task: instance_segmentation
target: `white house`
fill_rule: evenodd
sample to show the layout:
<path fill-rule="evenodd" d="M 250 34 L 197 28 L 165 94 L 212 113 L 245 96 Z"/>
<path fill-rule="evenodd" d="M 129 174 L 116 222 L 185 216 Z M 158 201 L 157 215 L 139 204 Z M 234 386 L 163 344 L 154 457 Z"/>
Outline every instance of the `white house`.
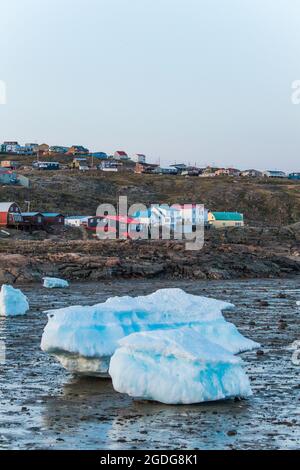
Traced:
<path fill-rule="evenodd" d="M 114 154 L 114 159 L 117 160 L 122 160 L 124 161 L 129 160 L 129 157 L 125 151 L 116 151 Z"/>
<path fill-rule="evenodd" d="M 183 205 L 174 205 L 174 207 L 166 205 L 153 205 L 145 211 L 141 211 L 134 214 L 134 217 L 137 217 L 142 224 L 156 226 L 167 226 L 174 230 L 177 229 L 181 230 L 182 226 L 184 226 L 184 233 L 192 232 L 194 226 L 204 225 L 208 223 L 208 210 L 203 208 L 205 206 L 198 204 L 185 204 Z"/>
<path fill-rule="evenodd" d="M 65 218 L 65 224 L 66 226 L 75 227 L 80 227 L 85 221 L 86 223 L 90 216 L 71 216 Z"/>
<path fill-rule="evenodd" d="M 110 161 L 103 161 L 100 166 L 100 169 L 105 172 L 118 172 L 118 164 L 116 162 Z"/>
<path fill-rule="evenodd" d="M 263 172 L 263 176 L 270 178 L 286 178 L 287 176 L 285 172 L 277 170 L 267 170 Z"/>
<path fill-rule="evenodd" d="M 133 161 L 137 163 L 145 164 L 146 162 L 146 156 L 143 154 L 135 154 L 132 158 Z"/>

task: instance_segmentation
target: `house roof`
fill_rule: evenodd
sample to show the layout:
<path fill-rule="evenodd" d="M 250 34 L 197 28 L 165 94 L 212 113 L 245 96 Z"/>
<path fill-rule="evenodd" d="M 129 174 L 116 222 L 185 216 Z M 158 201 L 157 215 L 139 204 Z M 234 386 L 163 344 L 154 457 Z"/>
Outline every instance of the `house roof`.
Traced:
<path fill-rule="evenodd" d="M 215 220 L 226 220 L 239 221 L 243 221 L 244 219 L 244 217 L 242 213 L 234 212 L 212 212 L 212 213 L 215 218 Z"/>
<path fill-rule="evenodd" d="M 41 213 L 43 216 L 47 217 L 51 217 L 64 216 L 60 213 Z"/>
<path fill-rule="evenodd" d="M 51 161 L 52 162 L 40 161 L 35 163 L 40 166 L 45 165 L 59 165 L 59 162 Z"/>
<path fill-rule="evenodd" d="M 78 145 L 74 145 L 69 149 L 73 149 L 83 151 L 88 151 L 88 149 L 83 146 Z"/>
<path fill-rule="evenodd" d="M 285 172 L 284 172 L 280 170 L 266 170 L 266 173 L 275 174 L 285 175 Z"/>
<path fill-rule="evenodd" d="M 25 216 L 33 217 L 35 216 L 42 215 L 42 213 L 38 212 L 22 212 L 22 215 Z"/>
<path fill-rule="evenodd" d="M 124 151 L 116 151 L 115 153 L 121 156 L 127 156 L 127 153 Z"/>
<path fill-rule="evenodd" d="M 0 212 L 8 212 L 11 206 L 12 205 L 16 203 L 13 202 L 4 202 L 0 203 Z"/>
<path fill-rule="evenodd" d="M 85 216 L 79 215 L 77 216 L 69 216 L 65 218 L 68 220 L 74 220 L 83 219 L 90 218 L 93 216 Z"/>

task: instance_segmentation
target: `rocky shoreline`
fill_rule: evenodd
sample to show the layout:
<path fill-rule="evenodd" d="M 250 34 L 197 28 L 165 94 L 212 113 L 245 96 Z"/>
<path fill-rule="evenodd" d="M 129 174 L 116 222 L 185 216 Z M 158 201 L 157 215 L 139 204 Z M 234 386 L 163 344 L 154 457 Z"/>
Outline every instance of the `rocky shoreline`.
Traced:
<path fill-rule="evenodd" d="M 284 277 L 300 273 L 300 231 L 298 226 L 281 227 L 230 229 L 207 232 L 204 248 L 199 251 L 186 251 L 184 242 L 172 241 L 135 241 L 59 240 L 0 240 L 0 283 L 20 284 L 38 282 L 46 275 L 63 277 L 70 280 L 85 281 L 109 280 L 120 278 L 207 279 L 230 279 Z"/>

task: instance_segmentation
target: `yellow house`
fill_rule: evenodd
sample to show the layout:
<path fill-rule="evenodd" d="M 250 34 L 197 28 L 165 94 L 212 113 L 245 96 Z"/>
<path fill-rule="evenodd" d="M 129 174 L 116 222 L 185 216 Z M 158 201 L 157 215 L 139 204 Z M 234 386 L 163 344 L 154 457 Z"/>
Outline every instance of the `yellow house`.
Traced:
<path fill-rule="evenodd" d="M 208 215 L 208 221 L 210 225 L 218 229 L 220 228 L 233 227 L 243 227 L 244 225 L 244 218 L 243 214 L 236 212 L 209 212 Z"/>

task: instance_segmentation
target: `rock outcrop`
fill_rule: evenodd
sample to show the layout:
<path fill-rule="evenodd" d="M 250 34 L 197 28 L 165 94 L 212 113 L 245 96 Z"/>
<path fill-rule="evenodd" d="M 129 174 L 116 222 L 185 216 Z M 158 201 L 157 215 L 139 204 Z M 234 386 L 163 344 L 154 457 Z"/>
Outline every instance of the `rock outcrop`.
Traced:
<path fill-rule="evenodd" d="M 187 251 L 184 242 L 174 241 L 140 241 L 54 240 L 35 241 L 21 240 L 0 240 L 0 283 L 23 283 L 39 281 L 45 275 L 65 278 L 71 280 L 86 280 L 93 281 L 117 278 L 155 278 L 223 279 L 261 277 L 279 277 L 300 273 L 300 239 L 297 226 L 277 228 L 247 228 L 243 229 L 212 230 L 207 233 L 203 249 L 198 251 Z"/>

